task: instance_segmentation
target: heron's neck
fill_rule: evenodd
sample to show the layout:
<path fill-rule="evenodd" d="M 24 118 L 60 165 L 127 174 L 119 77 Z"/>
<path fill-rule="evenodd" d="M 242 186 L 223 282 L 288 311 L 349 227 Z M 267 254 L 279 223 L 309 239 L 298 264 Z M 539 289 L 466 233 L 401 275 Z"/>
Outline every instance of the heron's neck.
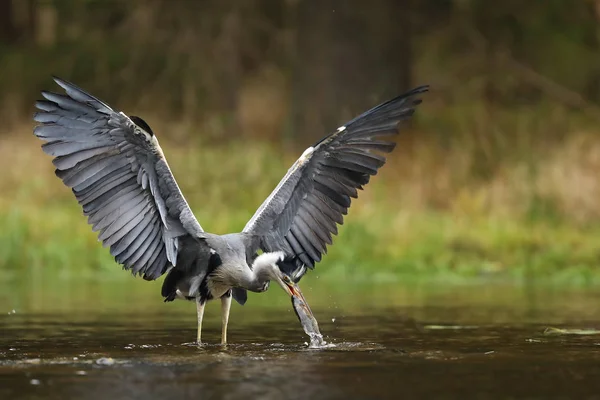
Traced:
<path fill-rule="evenodd" d="M 276 262 L 283 257 L 283 253 L 279 251 L 275 252 L 270 252 L 259 255 L 253 262 L 252 266 L 248 270 L 245 278 L 248 290 L 262 290 L 265 283 L 275 278 L 275 274 Z"/>

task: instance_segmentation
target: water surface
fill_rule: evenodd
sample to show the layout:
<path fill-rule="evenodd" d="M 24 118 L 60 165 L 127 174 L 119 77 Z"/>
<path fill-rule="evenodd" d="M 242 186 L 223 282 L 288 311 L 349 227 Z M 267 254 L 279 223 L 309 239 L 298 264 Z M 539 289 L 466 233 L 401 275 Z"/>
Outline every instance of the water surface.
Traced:
<path fill-rule="evenodd" d="M 218 346 L 220 327 L 218 303 L 208 306 L 203 337 L 208 343 L 199 348 L 189 343 L 195 336 L 194 304 L 162 304 L 157 293 L 127 281 L 110 284 L 111 289 L 95 290 L 109 283 L 80 284 L 77 290 L 65 282 L 61 290 L 29 291 L 18 285 L 9 283 L 3 288 L 0 347 L 0 398 L 44 399 L 114 399 L 261 398 L 265 399 L 484 398 L 588 398 L 600 396 L 600 337 L 594 329 L 600 328 L 600 296 L 593 291 L 573 291 L 491 286 L 417 288 L 398 284 L 345 286 L 311 283 L 302 287 L 330 347 L 316 350 L 307 348 L 307 340 L 283 292 L 271 290 L 267 294 L 251 296 L 246 306 L 232 308 L 228 346 Z"/>

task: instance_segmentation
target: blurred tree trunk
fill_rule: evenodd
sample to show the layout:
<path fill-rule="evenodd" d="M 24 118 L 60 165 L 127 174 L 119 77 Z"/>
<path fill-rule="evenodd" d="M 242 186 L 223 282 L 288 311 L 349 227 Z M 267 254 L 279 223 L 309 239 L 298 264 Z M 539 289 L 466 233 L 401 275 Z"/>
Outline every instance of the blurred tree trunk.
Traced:
<path fill-rule="evenodd" d="M 37 9 L 35 0 L 0 0 L 0 41 L 9 44 L 13 44 L 16 42 L 30 42 L 34 37 L 36 29 L 36 13 Z"/>
<path fill-rule="evenodd" d="M 12 0 L 0 0 L 0 42 L 8 44 L 14 43 L 18 37 L 18 33 L 14 21 L 13 14 L 13 4 Z"/>
<path fill-rule="evenodd" d="M 39 4 L 34 8 L 35 18 L 35 23 L 36 27 L 35 31 L 36 43 L 42 46 L 52 46 L 57 42 L 58 26 L 58 12 L 54 3 L 52 2 L 44 2 L 43 4 Z"/>
<path fill-rule="evenodd" d="M 314 141 L 364 110 L 387 98 L 398 94 L 410 86 L 412 61 L 411 52 L 411 0 L 372 0 L 366 8 L 362 0 L 331 0 L 319 1 L 303 0 L 295 3 L 295 59 L 292 66 L 293 124 L 294 136 L 308 137 L 301 142 Z"/>
<path fill-rule="evenodd" d="M 372 6 L 371 22 L 373 26 L 373 33 L 370 38 L 371 42 L 380 44 L 379 54 L 375 54 L 375 68 L 383 67 L 386 71 L 381 76 L 381 81 L 377 82 L 382 89 L 381 95 L 385 97 L 391 97 L 409 89 L 412 84 L 412 69 L 413 59 L 412 48 L 413 26 L 415 8 L 412 0 L 384 0 L 375 2 Z"/>
<path fill-rule="evenodd" d="M 242 22 L 240 14 L 240 7 L 237 3 L 233 3 L 231 7 L 224 17 L 221 30 L 220 43 L 218 47 L 221 64 L 220 68 L 223 75 L 223 90 L 221 98 L 222 103 L 221 108 L 226 111 L 233 114 L 237 107 L 237 95 L 239 90 L 241 74 L 241 65 L 240 56 L 241 52 L 240 45 L 242 30 Z"/>
<path fill-rule="evenodd" d="M 596 22 L 594 40 L 594 47 L 593 49 L 596 53 L 596 58 L 599 62 L 596 63 L 596 70 L 592 74 L 590 81 L 587 88 L 587 98 L 597 103 L 600 103 L 600 56 L 597 55 L 600 54 L 600 0 L 594 0 L 594 9 L 596 18 Z"/>

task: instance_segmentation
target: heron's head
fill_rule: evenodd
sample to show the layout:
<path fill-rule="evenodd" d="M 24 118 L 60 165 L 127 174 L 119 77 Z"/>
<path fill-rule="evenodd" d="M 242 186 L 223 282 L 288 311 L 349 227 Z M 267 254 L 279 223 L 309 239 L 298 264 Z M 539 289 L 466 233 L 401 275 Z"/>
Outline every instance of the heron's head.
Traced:
<path fill-rule="evenodd" d="M 255 272 L 259 285 L 272 280 L 277 282 L 290 296 L 300 293 L 297 283 L 305 272 L 305 266 L 298 268 L 295 257 L 291 257 L 280 251 L 276 252 L 270 252 L 261 254 L 254 260 L 252 268 Z"/>

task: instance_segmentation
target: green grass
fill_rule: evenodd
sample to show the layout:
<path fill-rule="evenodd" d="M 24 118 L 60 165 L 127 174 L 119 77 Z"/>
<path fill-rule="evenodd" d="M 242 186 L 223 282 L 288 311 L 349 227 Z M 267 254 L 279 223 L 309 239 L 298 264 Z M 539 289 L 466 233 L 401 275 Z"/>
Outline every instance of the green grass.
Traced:
<path fill-rule="evenodd" d="M 314 272 L 319 278 L 349 281 L 381 281 L 415 279 L 459 281 L 473 279 L 523 281 L 530 279 L 575 284 L 599 284 L 597 238 L 600 237 L 598 230 L 585 232 L 568 227 L 549 226 L 539 223 L 534 225 L 504 220 L 456 218 L 446 213 L 423 213 L 412 215 L 399 211 L 382 210 L 372 214 L 358 211 L 349 216 L 333 246 Z M 117 278 L 126 276 L 97 240 L 77 208 L 65 205 L 40 208 L 3 210 L 0 216 L 0 269 L 11 274 L 19 274 L 24 270 L 49 269 L 64 277 L 88 277 L 102 275 Z M 238 231 L 246 220 L 234 215 L 229 218 L 223 213 L 215 218 L 221 225 L 235 227 L 231 231 Z"/>
<path fill-rule="evenodd" d="M 332 247 L 313 273 L 321 279 L 350 282 L 430 281 L 442 281 L 446 283 L 503 281 L 519 283 L 542 282 L 575 285 L 594 285 L 600 283 L 598 267 L 600 228 L 579 226 L 560 218 L 509 217 L 483 212 L 475 205 L 472 212 L 463 209 L 459 212 L 412 206 L 400 193 L 417 189 L 391 175 L 382 174 L 374 179 L 354 203 Z M 128 273 L 122 271 L 92 232 L 72 194 L 53 174 L 49 157 L 42 154 L 36 141 L 28 139 L 5 143 L 3 160 L 12 167 L 0 182 L 3 190 L 0 200 L 0 267 L 6 277 L 51 270 L 60 277 L 82 279 L 88 278 L 127 279 Z M 217 147 L 199 144 L 185 148 L 166 146 L 165 152 L 183 192 L 204 228 L 215 233 L 238 232 L 289 167 L 296 155 L 292 153 L 279 156 L 267 145 L 242 143 Z M 227 163 L 220 162 L 230 154 L 240 154 Z"/>

